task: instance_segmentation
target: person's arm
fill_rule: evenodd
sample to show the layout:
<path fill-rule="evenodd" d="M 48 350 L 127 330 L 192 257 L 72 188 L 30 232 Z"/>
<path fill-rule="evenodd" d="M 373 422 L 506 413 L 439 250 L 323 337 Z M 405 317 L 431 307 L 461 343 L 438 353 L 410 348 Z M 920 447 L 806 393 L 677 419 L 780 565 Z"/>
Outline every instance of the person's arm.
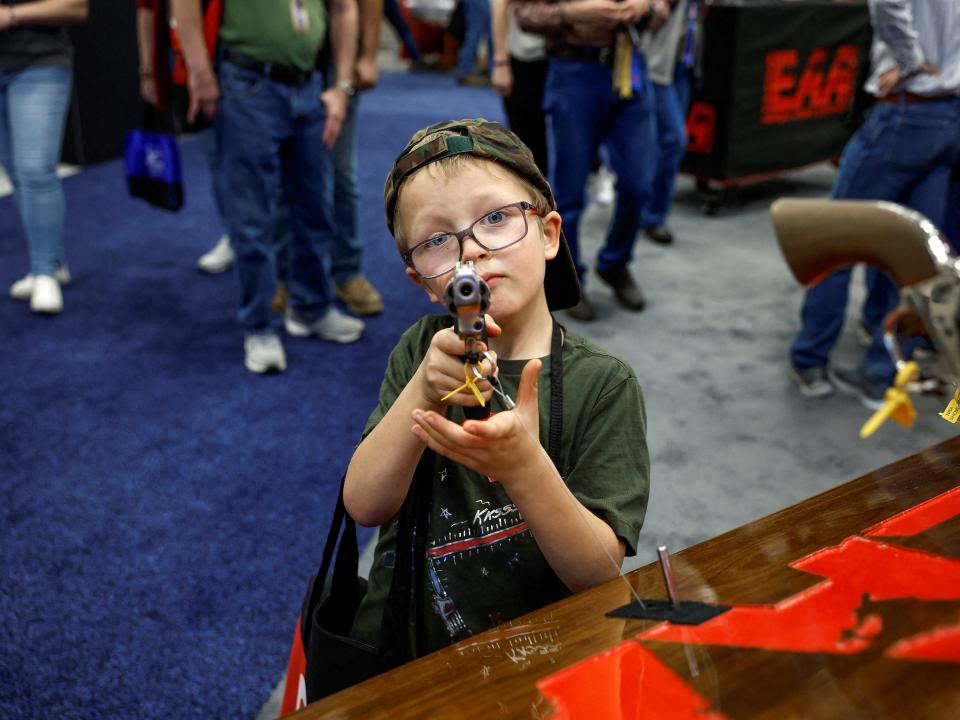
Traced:
<path fill-rule="evenodd" d="M 516 20 L 521 28 L 529 32 L 544 33 L 555 32 L 565 26 L 575 23 L 591 24 L 612 29 L 620 24 L 637 22 L 649 9 L 651 0 L 564 0 L 554 3 L 541 0 L 511 0 Z"/>
<path fill-rule="evenodd" d="M 155 79 L 154 56 L 154 37 L 155 15 L 151 8 L 140 6 L 137 10 L 137 32 L 139 63 L 140 91 L 143 100 L 152 105 L 157 105 L 157 91 Z"/>
<path fill-rule="evenodd" d="M 366 90 L 375 86 L 378 80 L 377 56 L 379 45 L 380 30 L 383 14 L 383 0 L 359 0 L 360 50 L 357 58 L 354 83 L 357 90 Z"/>
<path fill-rule="evenodd" d="M 88 17 L 89 7 L 88 0 L 37 0 L 28 3 L 13 5 L 5 5 L 0 12 L 0 30 L 4 30 L 17 25 L 58 25 L 81 22 Z"/>
<path fill-rule="evenodd" d="M 189 104 L 186 118 L 192 124 L 201 111 L 208 119 L 213 120 L 216 116 L 219 99 L 219 88 L 204 37 L 202 14 L 199 0 L 171 0 L 171 13 L 174 20 L 188 74 Z"/>
<path fill-rule="evenodd" d="M 352 86 L 357 53 L 358 21 L 358 13 L 356 0 L 330 0 L 329 5 L 330 41 L 333 61 L 334 83 L 321 95 L 326 113 L 326 118 L 323 133 L 323 142 L 328 149 L 333 148 L 346 115 L 348 96 L 341 84 L 345 83 Z"/>
<path fill-rule="evenodd" d="M 536 384 L 541 365 L 541 360 L 532 360 L 523 368 L 515 410 L 495 414 L 487 421 L 466 421 L 461 428 L 434 412 L 418 412 L 414 414 L 416 436 L 438 453 L 483 475 L 495 477 L 523 516 L 541 551 L 553 570 L 573 593 L 617 577 L 625 552 L 625 544 L 607 523 L 588 509 L 571 493 L 539 441 L 539 409 Z"/>
<path fill-rule="evenodd" d="M 414 360 L 396 360 L 397 350 L 391 357 L 380 399 L 391 404 L 374 428 L 355 450 L 347 471 L 343 494 L 346 509 L 357 523 L 365 526 L 382 525 L 398 512 L 406 496 L 415 470 L 426 444 L 411 432 L 412 416 L 415 411 L 442 413 L 446 405 L 475 406 L 477 402 L 471 392 L 465 390 L 444 401 L 444 395 L 464 384 L 463 359 L 465 344 L 451 328 L 436 333 L 432 338 L 428 349 L 409 380 L 399 379 L 397 367 Z M 488 401 L 492 394 L 492 387 L 485 381 L 477 385 Z M 487 330 L 492 337 L 500 334 L 500 327 L 487 318 Z M 490 370 L 489 364 L 484 362 L 485 372 Z M 496 353 L 490 353 L 495 363 Z"/>
<path fill-rule="evenodd" d="M 878 38 L 888 46 L 898 67 L 901 76 L 905 77 L 918 71 L 924 62 L 924 58 L 917 33 L 914 27 L 912 11 L 908 0 L 869 0 L 874 30 Z"/>
<path fill-rule="evenodd" d="M 493 71 L 491 75 L 491 83 L 494 89 L 503 97 L 507 97 L 512 93 L 513 81 L 508 45 L 508 14 L 511 10 L 509 6 L 510 0 L 491 0 L 491 14 L 493 57 Z"/>

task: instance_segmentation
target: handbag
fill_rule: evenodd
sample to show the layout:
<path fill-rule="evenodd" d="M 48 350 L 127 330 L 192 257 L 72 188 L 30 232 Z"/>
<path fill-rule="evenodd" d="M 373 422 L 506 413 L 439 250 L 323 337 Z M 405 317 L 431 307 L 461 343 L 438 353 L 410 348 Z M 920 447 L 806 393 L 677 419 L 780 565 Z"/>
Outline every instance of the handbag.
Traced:
<path fill-rule="evenodd" d="M 183 184 L 179 150 L 169 113 L 158 110 L 150 104 L 146 104 L 140 128 L 128 131 L 125 142 L 124 160 L 128 189 L 131 196 L 143 199 L 153 206 L 170 211 L 178 211 L 183 205 Z"/>
<path fill-rule="evenodd" d="M 280 712 L 281 716 L 294 712 L 312 702 L 368 679 L 413 659 L 424 647 L 425 639 L 419 619 L 422 608 L 420 584 L 415 581 L 423 567 L 435 452 L 425 450 L 415 472 L 410 489 L 399 514 L 396 559 L 390 589 L 385 606 L 379 648 L 348 636 L 360 604 L 366 593 L 366 580 L 358 576 L 358 550 L 355 521 L 345 510 L 343 499 L 344 476 L 341 481 L 337 503 L 325 544 L 319 570 L 309 583 L 295 628 Z"/>

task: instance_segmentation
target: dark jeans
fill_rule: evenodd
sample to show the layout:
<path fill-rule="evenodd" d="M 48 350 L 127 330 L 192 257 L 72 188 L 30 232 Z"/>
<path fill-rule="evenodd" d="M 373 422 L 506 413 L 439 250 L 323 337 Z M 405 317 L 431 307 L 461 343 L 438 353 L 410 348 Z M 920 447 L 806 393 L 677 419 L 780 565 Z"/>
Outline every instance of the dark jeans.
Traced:
<path fill-rule="evenodd" d="M 654 137 L 652 92 L 644 68 L 643 90 L 626 99 L 621 99 L 612 88 L 612 68 L 597 63 L 550 58 L 544 101 L 544 108 L 550 119 L 555 159 L 553 170 L 553 183 L 559 211 L 564 221 L 564 231 L 582 282 L 585 269 L 580 257 L 578 239 L 578 226 L 586 201 L 586 182 L 601 144 L 605 147 L 611 169 L 617 176 L 617 202 L 612 223 L 596 264 L 598 271 L 626 266 L 630 262 L 650 183 L 649 175 L 653 166 Z"/>
<path fill-rule="evenodd" d="M 838 176 L 832 194 L 833 198 L 889 200 L 913 208 L 942 228 L 947 220 L 947 201 L 952 170 L 960 154 L 960 99 L 910 104 L 878 104 L 871 110 L 866 122 L 851 139 L 844 151 Z M 801 312 L 802 326 L 791 347 L 791 360 L 797 368 L 824 367 L 842 329 L 848 293 L 850 269 L 844 269 L 828 277 L 807 291 Z M 876 322 L 873 341 L 864 358 L 863 372 L 869 379 L 887 382 L 893 381 L 894 365 L 883 345 L 881 319 L 897 304 L 898 292 L 892 280 L 883 273 L 868 269 L 868 296 L 864 309 L 865 323 Z"/>
<path fill-rule="evenodd" d="M 686 148 L 687 140 L 685 124 L 689 95 L 689 73 L 685 66 L 678 64 L 673 85 L 652 84 L 656 102 L 655 126 L 657 147 L 655 168 L 647 204 L 644 210 L 642 223 L 646 227 L 659 227 L 665 224 L 671 203 L 675 183 Z"/>
<path fill-rule="evenodd" d="M 522 61 L 511 57 L 510 62 L 513 79 L 513 88 L 511 94 L 503 99 L 504 106 L 510 128 L 530 149 L 539 168 L 546 175 L 549 169 L 546 132 L 546 124 L 543 112 L 543 103 L 548 65 L 548 60 Z"/>
<path fill-rule="evenodd" d="M 315 73 L 310 81 L 300 86 L 289 86 L 223 60 L 220 67 L 221 104 L 216 126 L 221 157 L 220 181 L 226 222 L 236 257 L 236 269 L 241 291 L 238 319 L 245 332 L 269 332 L 276 319 L 268 308 L 275 289 L 274 253 L 279 194 L 289 214 L 290 233 L 287 277 L 291 309 L 306 322 L 319 318 L 329 307 L 329 245 L 333 232 L 332 207 L 332 161 L 321 139 L 326 116 L 320 97 L 324 85 L 321 73 Z"/>

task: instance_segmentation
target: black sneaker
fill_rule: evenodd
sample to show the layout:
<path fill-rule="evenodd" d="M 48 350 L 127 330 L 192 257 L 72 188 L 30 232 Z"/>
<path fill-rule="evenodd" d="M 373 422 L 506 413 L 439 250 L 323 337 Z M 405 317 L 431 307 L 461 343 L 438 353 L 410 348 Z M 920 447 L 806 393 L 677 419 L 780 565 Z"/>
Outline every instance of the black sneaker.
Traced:
<path fill-rule="evenodd" d="M 586 294 L 582 294 L 580 302 L 576 305 L 566 310 L 567 314 L 571 317 L 582 322 L 590 322 L 595 320 L 597 316 L 595 309 L 588 299 Z"/>
<path fill-rule="evenodd" d="M 820 367 L 798 368 L 794 366 L 791 370 L 791 376 L 801 392 L 805 397 L 814 398 L 827 397 L 834 394 L 835 389 L 828 376 L 826 368 Z"/>
<path fill-rule="evenodd" d="M 854 369 L 835 368 L 831 370 L 831 378 L 838 389 L 847 394 L 858 397 L 863 405 L 870 410 L 876 410 L 883 406 L 885 393 L 888 387 L 886 382 L 871 379 L 866 377 L 860 369 Z"/>
<path fill-rule="evenodd" d="M 642 311 L 645 306 L 645 299 L 641 289 L 636 283 L 626 266 L 620 266 L 605 270 L 597 270 L 597 275 L 613 289 L 617 299 L 624 308 L 634 311 Z"/>
<path fill-rule="evenodd" d="M 669 245 L 673 243 L 675 238 L 671 230 L 665 226 L 660 226 L 658 227 L 649 227 L 644 229 L 644 232 L 652 242 L 662 245 Z"/>

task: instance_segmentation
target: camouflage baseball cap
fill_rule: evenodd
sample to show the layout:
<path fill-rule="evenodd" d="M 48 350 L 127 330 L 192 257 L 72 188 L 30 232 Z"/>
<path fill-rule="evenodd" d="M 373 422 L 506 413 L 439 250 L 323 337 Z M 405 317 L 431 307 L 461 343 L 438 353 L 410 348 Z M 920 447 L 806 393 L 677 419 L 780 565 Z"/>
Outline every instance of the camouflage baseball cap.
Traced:
<path fill-rule="evenodd" d="M 546 198 L 549 210 L 556 210 L 556 202 L 548 182 L 535 163 L 532 153 L 518 137 L 500 124 L 480 119 L 462 119 L 434 124 L 419 131 L 411 138 L 394 164 L 386 180 L 384 196 L 388 228 L 394 234 L 394 216 L 400 187 L 407 178 L 422 167 L 446 157 L 461 154 L 468 154 L 503 165 L 535 188 Z M 551 311 L 572 307 L 580 301 L 580 287 L 578 277 L 565 236 L 561 231 L 559 250 L 555 258 L 547 261 L 544 282 L 546 297 Z"/>

